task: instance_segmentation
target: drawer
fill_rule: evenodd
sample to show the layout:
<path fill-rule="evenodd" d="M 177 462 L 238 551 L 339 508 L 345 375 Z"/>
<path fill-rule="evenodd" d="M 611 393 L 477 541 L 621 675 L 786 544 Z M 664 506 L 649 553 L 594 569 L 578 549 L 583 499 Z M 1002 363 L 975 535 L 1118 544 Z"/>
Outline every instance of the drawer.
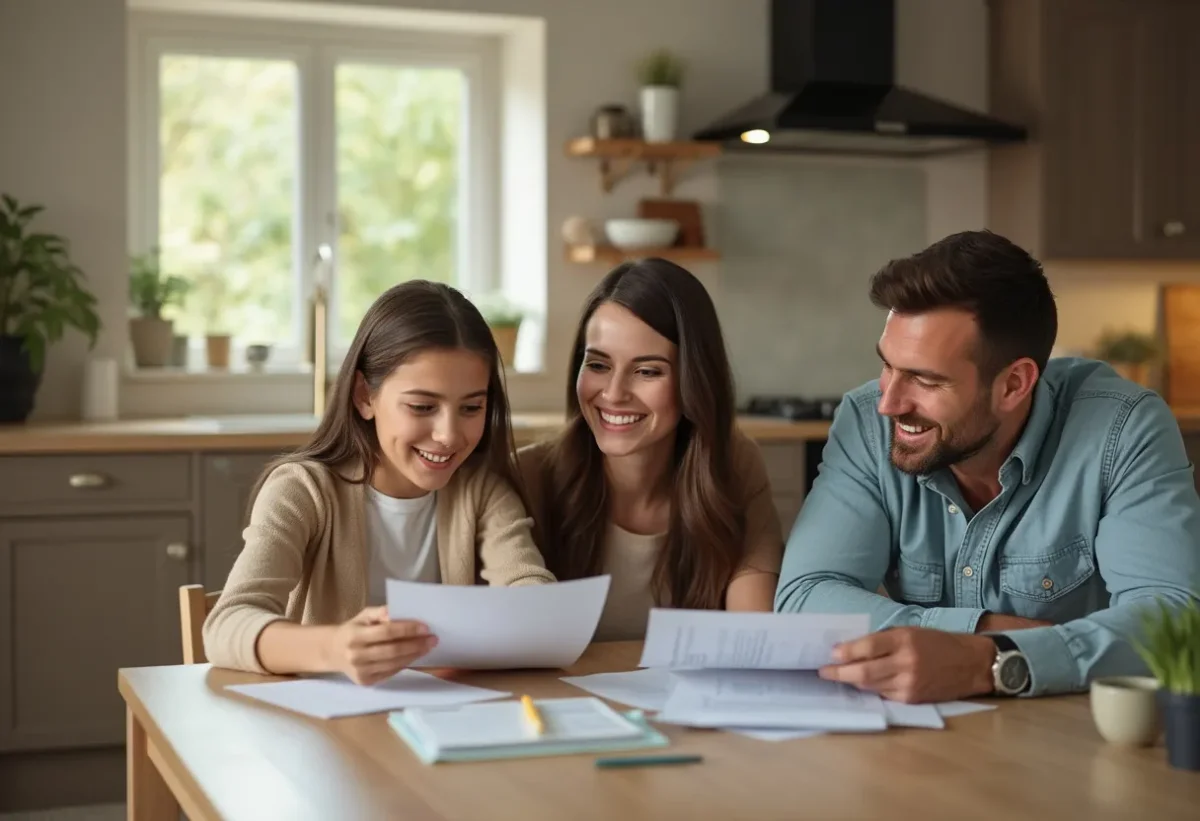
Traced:
<path fill-rule="evenodd" d="M 191 457 L 187 454 L 71 454 L 0 457 L 0 514 L 12 515 L 33 514 L 47 508 L 57 513 L 138 509 L 190 504 L 192 495 Z"/>
<path fill-rule="evenodd" d="M 805 447 L 803 442 L 779 444 L 766 443 L 759 446 L 761 450 L 773 492 L 787 493 L 803 493 L 805 488 Z"/>
<path fill-rule="evenodd" d="M 775 493 L 772 498 L 779 518 L 785 543 L 789 536 L 803 503 L 803 496 L 798 494 L 783 494 Z"/>

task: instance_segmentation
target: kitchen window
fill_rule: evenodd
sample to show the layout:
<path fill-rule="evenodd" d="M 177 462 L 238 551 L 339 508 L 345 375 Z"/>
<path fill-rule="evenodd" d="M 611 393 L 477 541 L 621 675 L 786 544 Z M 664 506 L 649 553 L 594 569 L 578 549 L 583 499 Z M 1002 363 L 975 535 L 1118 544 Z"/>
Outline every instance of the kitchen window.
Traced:
<path fill-rule="evenodd" d="M 444 281 L 476 297 L 498 288 L 496 160 L 487 135 L 496 133 L 495 47 L 485 38 L 427 32 L 383 31 L 348 26 L 131 13 L 131 247 L 136 253 L 158 246 L 164 273 L 180 275 L 192 284 L 184 304 L 168 315 L 199 351 L 204 334 L 232 333 L 236 346 L 270 344 L 272 367 L 301 363 L 309 332 L 307 304 L 319 281 L 330 291 L 329 336 L 335 368 L 370 303 L 392 284 L 416 278 Z"/>

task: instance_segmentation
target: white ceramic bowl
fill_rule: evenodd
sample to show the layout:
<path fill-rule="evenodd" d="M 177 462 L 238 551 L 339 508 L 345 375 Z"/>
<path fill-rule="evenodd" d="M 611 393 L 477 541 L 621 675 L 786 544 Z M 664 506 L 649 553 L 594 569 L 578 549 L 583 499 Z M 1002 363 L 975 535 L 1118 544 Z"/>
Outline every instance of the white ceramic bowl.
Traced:
<path fill-rule="evenodd" d="M 678 221 L 666 219 L 623 218 L 605 221 L 605 232 L 612 246 L 623 249 L 668 247 L 675 241 L 680 227 Z"/>

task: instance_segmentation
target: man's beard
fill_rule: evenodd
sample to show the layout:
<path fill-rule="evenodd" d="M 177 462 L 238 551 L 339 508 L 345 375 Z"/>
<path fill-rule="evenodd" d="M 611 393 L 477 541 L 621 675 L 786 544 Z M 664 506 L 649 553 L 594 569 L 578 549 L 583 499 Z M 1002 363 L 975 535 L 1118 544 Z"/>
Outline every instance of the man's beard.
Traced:
<path fill-rule="evenodd" d="M 901 471 L 916 476 L 931 475 L 966 460 L 982 451 L 992 440 L 999 426 L 999 421 L 992 416 L 982 398 L 960 424 L 961 433 L 951 429 L 945 439 L 938 435 L 932 446 L 923 451 L 913 451 L 895 440 L 894 429 L 890 455 L 891 463 Z M 914 417 L 896 417 L 891 420 L 893 425 L 901 423 L 911 426 L 931 428 L 940 434 L 941 428 L 930 421 Z"/>

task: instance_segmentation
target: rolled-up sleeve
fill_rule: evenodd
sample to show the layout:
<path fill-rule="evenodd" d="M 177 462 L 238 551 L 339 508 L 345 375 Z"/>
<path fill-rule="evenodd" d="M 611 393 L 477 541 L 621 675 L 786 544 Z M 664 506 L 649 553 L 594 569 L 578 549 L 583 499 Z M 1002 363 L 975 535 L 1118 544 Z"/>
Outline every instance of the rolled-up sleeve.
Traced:
<path fill-rule="evenodd" d="M 1065 624 L 1008 633 L 1029 661 L 1032 682 L 1029 696 L 1083 690 L 1097 676 L 1141 674 L 1147 669 L 1135 650 L 1145 610 L 1160 601 L 1169 606 L 1200 600 L 1200 498 L 1197 494 L 1193 465 L 1189 462 L 1177 421 L 1165 402 L 1156 394 L 1146 394 L 1135 403 L 1107 443 L 1109 468 L 1105 500 L 1094 544 L 1098 567 L 1110 594 L 1109 607 Z"/>

